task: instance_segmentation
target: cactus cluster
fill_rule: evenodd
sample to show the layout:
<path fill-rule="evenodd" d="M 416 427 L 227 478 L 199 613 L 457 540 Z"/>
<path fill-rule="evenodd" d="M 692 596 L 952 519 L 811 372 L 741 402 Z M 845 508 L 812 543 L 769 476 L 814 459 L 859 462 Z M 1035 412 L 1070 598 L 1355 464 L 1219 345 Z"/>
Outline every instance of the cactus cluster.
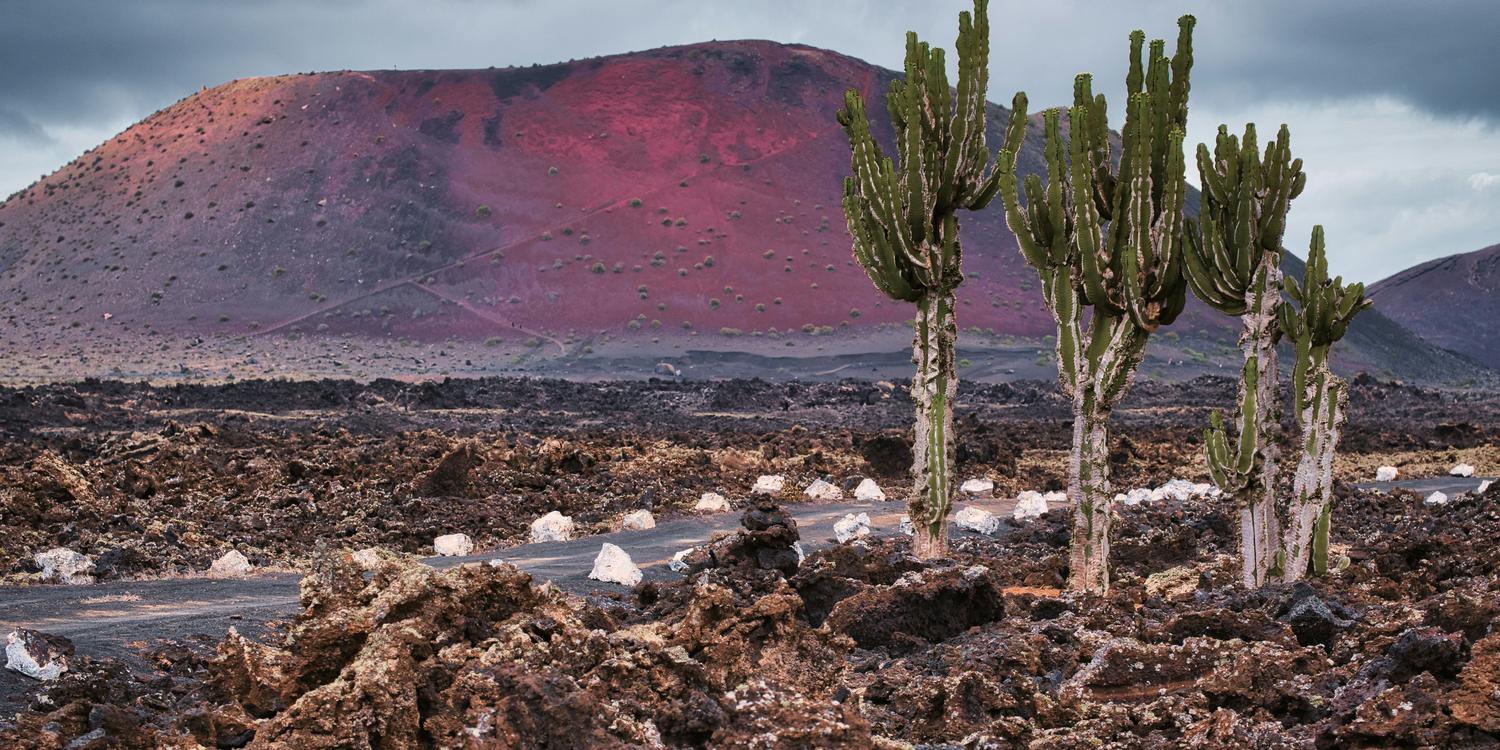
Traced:
<path fill-rule="evenodd" d="M 1070 136 L 1065 143 L 1058 110 L 1043 114 L 1047 181 L 1034 174 L 1026 177 L 1022 196 L 1014 170 L 1025 132 L 1027 100 L 1023 92 L 1015 96 L 1012 119 L 995 165 L 1007 219 L 1027 262 L 1039 273 L 1045 301 L 1058 327 L 1056 348 L 1061 386 L 1073 401 L 1074 431 L 1067 490 L 1074 510 L 1069 586 L 1095 592 L 1107 591 L 1110 511 L 1113 500 L 1108 473 L 1108 422 L 1142 358 L 1149 335 L 1161 325 L 1170 324 L 1184 307 L 1187 287 L 1183 271 L 1187 232 L 1183 209 L 1186 190 L 1183 142 L 1190 84 L 1192 15 L 1180 18 L 1176 53 L 1167 58 L 1164 40 L 1152 40 L 1143 63 L 1144 32 L 1132 32 L 1127 90 L 1129 95 L 1118 162 L 1112 155 L 1105 96 L 1092 93 L 1092 77 L 1084 73 L 1075 79 L 1074 100 L 1067 113 Z"/>
<path fill-rule="evenodd" d="M 1356 315 L 1374 303 L 1365 298 L 1363 283 L 1344 285 L 1341 276 L 1329 279 L 1323 227 L 1314 226 L 1302 285 L 1288 277 L 1285 290 L 1292 301 L 1281 304 L 1278 311 L 1281 328 L 1295 346 L 1296 359 L 1293 371 L 1294 406 L 1301 432 L 1301 456 L 1294 475 L 1291 497 L 1280 511 L 1285 524 L 1282 579 L 1297 580 L 1310 571 L 1319 575 L 1328 572 L 1328 539 L 1331 516 L 1333 458 L 1344 418 L 1347 392 L 1344 382 L 1330 371 L 1328 357 L 1330 346 L 1342 338 Z"/>
<path fill-rule="evenodd" d="M 1276 478 L 1278 474 L 1281 395 L 1276 345 L 1282 336 L 1277 313 L 1281 301 L 1283 240 L 1289 206 L 1307 184 L 1301 160 L 1291 158 L 1289 129 L 1283 124 L 1276 139 L 1267 144 L 1262 157 L 1252 123 L 1239 140 L 1221 124 L 1212 155 L 1205 144 L 1198 145 L 1197 160 L 1202 187 L 1201 232 L 1190 230 L 1184 273 L 1195 295 L 1215 310 L 1242 318 L 1239 343 L 1245 355 L 1232 437 L 1220 415 L 1214 414 L 1205 436 L 1209 469 L 1215 484 L 1238 506 L 1244 562 L 1242 579 L 1247 586 L 1261 585 L 1277 566 L 1280 526 L 1276 517 Z"/>
<path fill-rule="evenodd" d="M 996 195 L 996 176 L 987 172 L 989 155 L 984 138 L 989 32 L 986 0 L 976 0 L 973 13 L 961 12 L 957 42 L 958 78 L 956 91 L 949 86 L 944 53 L 908 33 L 904 78 L 893 81 L 885 102 L 895 128 L 898 164 L 884 154 L 871 133 L 862 95 L 856 89 L 846 92 L 844 109 L 837 114 L 851 144 L 853 175 L 844 180 L 843 201 L 855 257 L 876 287 L 893 299 L 915 303 L 918 309 L 913 347 L 917 370 L 911 390 L 917 409 L 914 443 L 914 490 L 908 509 L 916 530 L 915 553 L 924 558 L 947 556 L 947 517 L 951 509 L 953 452 L 952 406 L 956 391 L 955 352 L 957 330 L 954 291 L 963 280 L 957 211 L 982 209 Z"/>
<path fill-rule="evenodd" d="M 918 558 L 945 557 L 953 459 L 952 408 L 956 391 L 954 293 L 962 278 L 958 210 L 981 210 L 998 195 L 1024 258 L 1036 271 L 1058 332 L 1055 343 L 1060 385 L 1072 401 L 1074 420 L 1067 489 L 1073 509 L 1069 588 L 1107 592 L 1111 506 L 1108 437 L 1110 415 L 1128 389 L 1152 332 L 1173 322 L 1184 308 L 1189 289 L 1212 308 L 1241 318 L 1244 365 L 1232 428 L 1214 412 L 1204 441 L 1214 483 L 1239 506 L 1247 586 L 1326 569 L 1332 458 L 1346 401 L 1343 384 L 1328 368 L 1328 351 L 1367 302 L 1361 286 L 1328 279 L 1321 227 L 1315 230 L 1305 283 L 1282 277 L 1283 240 L 1289 206 L 1306 186 L 1301 160 L 1292 158 L 1287 126 L 1261 150 L 1252 124 L 1237 138 L 1221 125 L 1214 147 L 1196 149 L 1203 199 L 1199 224 L 1186 218 L 1185 139 L 1195 18 L 1180 17 L 1176 50 L 1167 57 L 1165 41 L 1131 32 L 1126 113 L 1117 148 L 1109 130 L 1107 103 L 1086 73 L 1075 78 L 1072 105 L 1042 114 L 1044 174 L 1016 175 L 1028 124 L 1026 94 L 1019 92 L 992 170 L 985 142 L 988 35 L 987 0 L 976 0 L 973 12 L 960 14 L 957 88 L 949 90 L 943 52 L 908 34 L 904 78 L 894 81 L 886 98 L 899 161 L 886 157 L 873 137 L 861 94 L 851 89 L 837 117 L 851 143 L 853 174 L 844 181 L 844 203 L 855 257 L 882 293 L 917 306 L 912 393 L 917 406 L 913 470 L 915 490 L 909 504 Z M 1281 399 L 1277 346 L 1284 336 L 1296 346 L 1294 388 L 1303 445 L 1290 501 L 1278 499 Z"/>

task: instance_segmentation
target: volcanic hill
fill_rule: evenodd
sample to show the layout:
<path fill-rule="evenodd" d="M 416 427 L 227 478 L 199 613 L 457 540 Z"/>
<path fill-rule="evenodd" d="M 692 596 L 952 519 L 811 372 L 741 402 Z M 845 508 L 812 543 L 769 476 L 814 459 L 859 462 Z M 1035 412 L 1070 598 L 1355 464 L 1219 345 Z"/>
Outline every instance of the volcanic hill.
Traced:
<path fill-rule="evenodd" d="M 1492 368 L 1500 369 L 1500 243 L 1477 251 L 1440 258 L 1407 269 L 1377 283 L 1371 288 L 1371 296 L 1387 316 L 1434 344 L 1469 357 Z"/>
<path fill-rule="evenodd" d="M 906 369 L 911 307 L 883 299 L 852 260 L 839 195 L 849 151 L 834 116 L 849 86 L 879 100 L 896 73 L 836 53 L 802 46 L 743 40 L 700 44 L 553 65 L 483 70 L 338 72 L 240 80 L 198 92 L 147 118 L 0 205 L 0 376 L 31 378 L 113 374 L 163 375 L 215 369 L 248 374 L 433 374 L 511 369 L 605 375 L 648 372 L 664 357 L 687 363 L 699 374 L 882 372 L 870 362 Z M 997 207 L 962 217 L 968 279 L 959 292 L 967 378 L 1046 374 L 1053 323 Z M 1341 353 L 1341 367 L 1415 379 L 1469 376 L 1483 369 L 1435 349 L 1373 311 L 1361 318 Z M 1156 338 L 1145 372 L 1166 377 L 1237 371 L 1236 322 L 1194 303 L 1172 331 Z M 1022 171 L 1041 171 L 1040 137 L 1035 127 L 1020 160 Z M 991 104 L 990 142 L 996 144 L 1009 112 Z"/>

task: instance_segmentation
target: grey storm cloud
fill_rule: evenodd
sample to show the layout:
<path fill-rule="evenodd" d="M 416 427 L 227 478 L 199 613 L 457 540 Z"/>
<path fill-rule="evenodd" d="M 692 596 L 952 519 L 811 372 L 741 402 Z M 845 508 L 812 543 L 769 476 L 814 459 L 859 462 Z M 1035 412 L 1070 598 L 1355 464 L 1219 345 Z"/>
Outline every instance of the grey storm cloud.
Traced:
<path fill-rule="evenodd" d="M 53 140 L 41 125 L 26 115 L 14 109 L 0 108 L 0 136 L 8 137 L 26 145 L 50 144 Z"/>
<path fill-rule="evenodd" d="M 827 47 L 891 66 L 899 65 L 900 31 L 910 26 L 943 45 L 951 41 L 953 16 L 966 2 L 823 0 L 584 2 L 580 0 L 430 0 L 423 2 L 376 0 L 202 2 L 198 0 L 0 0 L 0 108 L 21 111 L 40 124 L 147 113 L 197 89 L 238 77 L 318 69 L 477 66 L 540 63 L 715 38 L 761 37 Z M 1493 36 L 1500 24 L 1500 4 L 1490 0 L 1273 0 L 1253 2 L 1037 2 L 1011 0 L 992 3 L 997 85 L 1064 92 L 1074 70 L 1114 71 L 1123 63 L 1123 37 L 1135 25 L 1170 37 L 1174 17 L 1185 10 L 1199 15 L 1197 76 L 1210 96 L 1335 98 L 1385 94 L 1410 101 L 1436 114 L 1500 120 L 1500 48 Z M 994 99 L 1008 99 L 1005 88 L 995 88 Z"/>
<path fill-rule="evenodd" d="M 1118 98 L 1131 28 L 1172 39 L 1179 14 L 1197 15 L 1190 142 L 1211 140 L 1214 124 L 1257 121 L 1268 135 L 1279 122 L 1289 122 L 1314 179 L 1293 212 L 1292 233 L 1305 234 L 1314 218 L 1358 250 L 1363 277 L 1370 281 L 1427 258 L 1480 248 L 1500 239 L 1500 46 L 1500 0 L 992 0 L 991 99 L 1005 104 L 1016 89 L 1027 90 L 1034 109 L 1067 103 L 1077 71 L 1096 72 L 1096 90 Z M 125 0 L 0 0 L 0 195 L 21 188 L 152 112 L 200 89 L 243 77 L 339 69 L 470 68 L 545 63 L 718 39 L 759 38 L 826 48 L 899 69 L 907 28 L 942 46 L 952 46 L 955 15 L 973 0 Z M 1399 208 L 1372 213 L 1369 206 L 1385 201 Z"/>

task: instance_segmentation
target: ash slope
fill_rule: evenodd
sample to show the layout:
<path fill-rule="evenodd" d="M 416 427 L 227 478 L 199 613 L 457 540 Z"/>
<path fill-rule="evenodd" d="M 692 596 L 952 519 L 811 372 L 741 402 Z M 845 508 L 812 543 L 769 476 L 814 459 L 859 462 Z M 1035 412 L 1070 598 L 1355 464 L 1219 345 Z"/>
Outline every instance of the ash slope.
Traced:
<path fill-rule="evenodd" d="M 554 65 L 494 70 L 336 72 L 241 80 L 199 92 L 141 122 L 0 205 L 0 319 L 6 353 L 81 362 L 73 375 L 103 374 L 123 360 L 197 338 L 251 342 L 216 358 L 250 357 L 252 342 L 300 335 L 313 350 L 456 341 L 489 341 L 499 362 L 568 357 L 644 359 L 679 350 L 747 352 L 793 361 L 815 352 L 898 352 L 906 346 L 910 307 L 883 300 L 851 259 L 839 197 L 849 154 L 833 115 L 850 86 L 878 100 L 895 74 L 849 57 L 809 47 L 748 41 L 699 44 Z M 1012 336 L 1037 342 L 1054 331 L 1031 270 L 1024 265 L 998 208 L 963 217 L 969 279 L 959 292 L 966 345 L 1007 346 Z M 1433 348 L 1373 313 L 1362 318 L 1340 365 L 1418 380 L 1471 377 L 1479 368 Z M 1174 328 L 1181 337 L 1159 337 L 1153 357 L 1211 369 L 1234 361 L 1235 322 L 1194 304 Z M 1040 137 L 1033 135 L 1021 159 L 1023 171 L 1041 171 Z M 1009 114 L 992 104 L 991 143 Z M 876 127 L 889 142 L 889 122 Z"/>
<path fill-rule="evenodd" d="M 1381 281 L 1372 287 L 1371 296 L 1387 316 L 1436 345 L 1464 355 L 1493 368 L 1500 368 L 1500 330 L 1494 323 L 1500 319 L 1500 243 L 1480 250 L 1446 257 L 1420 264 Z"/>

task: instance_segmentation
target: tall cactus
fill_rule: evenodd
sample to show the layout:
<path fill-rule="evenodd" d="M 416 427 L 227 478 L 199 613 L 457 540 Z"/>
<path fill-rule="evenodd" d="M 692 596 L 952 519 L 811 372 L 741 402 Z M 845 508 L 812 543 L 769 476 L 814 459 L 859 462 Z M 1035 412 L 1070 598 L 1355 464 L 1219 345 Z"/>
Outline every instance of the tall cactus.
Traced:
<path fill-rule="evenodd" d="M 1210 472 L 1218 488 L 1239 506 L 1244 584 L 1259 587 L 1277 568 L 1281 527 L 1276 515 L 1276 478 L 1278 474 L 1281 399 L 1276 345 L 1282 334 L 1277 319 L 1282 283 L 1282 243 L 1290 201 L 1299 195 L 1307 182 L 1300 159 L 1291 159 L 1289 130 L 1283 124 L 1276 139 L 1267 143 L 1263 159 L 1257 144 L 1254 124 L 1247 125 L 1242 142 L 1220 125 L 1213 155 L 1205 144 L 1198 145 L 1197 158 L 1202 187 L 1201 235 L 1191 227 L 1184 271 L 1194 294 L 1215 310 L 1242 318 L 1239 342 L 1245 358 L 1240 384 L 1233 446 L 1220 416 L 1215 412 L 1204 438 Z"/>
<path fill-rule="evenodd" d="M 1026 132 L 1026 96 L 1018 92 L 1005 143 L 995 165 L 1008 223 L 1027 262 L 1039 272 L 1046 303 L 1058 326 L 1056 348 L 1061 386 L 1073 401 L 1074 422 L 1068 481 L 1069 501 L 1074 505 L 1069 588 L 1102 593 L 1108 590 L 1109 530 L 1113 499 L 1109 483 L 1108 422 L 1142 358 L 1149 333 L 1175 319 L 1185 305 L 1186 283 L 1183 278 L 1185 167 L 1182 146 L 1190 81 L 1192 16 L 1181 17 L 1175 56 L 1166 58 L 1163 40 L 1152 40 L 1144 68 L 1142 62 L 1143 31 L 1132 32 L 1128 87 L 1129 97 L 1118 165 L 1112 155 L 1105 97 L 1093 95 L 1091 75 L 1078 75 L 1068 116 L 1071 136 L 1064 142 L 1057 109 L 1044 113 L 1046 186 L 1037 174 L 1026 177 L 1024 206 L 1017 187 L 1014 165 Z M 1092 307 L 1091 322 L 1084 324 L 1084 307 Z"/>
<path fill-rule="evenodd" d="M 1300 286 L 1290 277 L 1285 280 L 1286 291 L 1296 305 L 1283 302 L 1278 311 L 1281 328 L 1295 346 L 1296 360 L 1293 372 L 1294 403 L 1301 431 L 1301 454 L 1294 478 L 1292 496 L 1279 511 L 1285 520 L 1283 580 L 1294 581 L 1304 577 L 1310 567 L 1315 574 L 1326 574 L 1328 562 L 1328 537 L 1331 520 L 1332 464 L 1343 421 L 1347 395 L 1345 383 L 1331 372 L 1327 362 L 1330 346 L 1342 338 L 1356 314 L 1374 303 L 1364 297 L 1364 284 L 1343 285 L 1341 277 L 1329 280 L 1323 227 L 1314 226 L 1304 279 Z"/>
<path fill-rule="evenodd" d="M 923 559 L 947 556 L 947 517 L 951 509 L 954 454 L 952 409 L 957 383 L 955 368 L 955 288 L 963 281 L 957 210 L 984 208 L 996 194 L 995 176 L 986 172 L 985 115 L 989 34 L 986 0 L 975 0 L 973 15 L 961 12 L 956 46 L 959 60 L 956 96 L 949 88 L 943 50 L 919 41 L 914 32 L 908 33 L 904 80 L 893 81 L 885 101 L 895 128 L 899 166 L 884 154 L 871 135 L 862 97 L 856 89 L 845 92 L 846 108 L 837 114 L 851 143 L 853 176 L 845 178 L 843 201 L 855 257 L 877 288 L 893 299 L 915 303 L 918 309 L 913 348 L 916 371 L 911 391 L 916 405 L 913 476 L 915 487 L 907 507 L 915 528 L 914 553 Z"/>

